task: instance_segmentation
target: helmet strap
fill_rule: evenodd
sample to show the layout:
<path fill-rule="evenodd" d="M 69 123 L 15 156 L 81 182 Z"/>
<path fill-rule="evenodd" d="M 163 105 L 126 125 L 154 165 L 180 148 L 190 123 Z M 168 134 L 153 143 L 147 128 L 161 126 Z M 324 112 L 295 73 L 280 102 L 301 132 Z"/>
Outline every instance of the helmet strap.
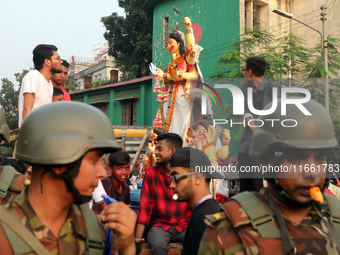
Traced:
<path fill-rule="evenodd" d="M 292 198 L 287 194 L 279 183 L 278 183 L 276 177 L 275 179 L 271 178 L 272 179 L 267 179 L 267 180 L 271 185 L 286 202 L 295 207 L 306 208 L 307 208 L 317 203 L 316 201 L 312 200 L 308 202 L 304 203 L 301 203 L 297 201 Z M 275 152 L 276 157 L 275 158 L 275 166 L 279 166 L 283 163 L 283 159 L 284 153 L 280 152 Z"/>
<path fill-rule="evenodd" d="M 80 194 L 78 190 L 75 186 L 73 180 L 78 174 L 79 170 L 83 157 L 81 157 L 81 158 L 71 164 L 69 164 L 64 172 L 60 174 L 55 173 L 52 169 L 50 169 L 53 177 L 63 180 L 66 186 L 67 191 L 72 193 L 73 200 L 74 204 L 78 204 L 76 205 L 82 204 L 88 202 L 92 199 L 92 196 L 84 195 Z"/>

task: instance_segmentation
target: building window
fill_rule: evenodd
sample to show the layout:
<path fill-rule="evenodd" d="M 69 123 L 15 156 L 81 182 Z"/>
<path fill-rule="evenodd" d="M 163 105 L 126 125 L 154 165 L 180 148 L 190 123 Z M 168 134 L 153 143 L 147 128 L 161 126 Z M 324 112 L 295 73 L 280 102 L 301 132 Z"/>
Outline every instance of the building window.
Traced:
<path fill-rule="evenodd" d="M 248 8 L 249 10 L 249 4 L 250 4 L 249 2 L 245 2 L 244 14 L 245 20 L 245 28 L 248 28 L 249 27 L 248 22 L 250 14 Z"/>
<path fill-rule="evenodd" d="M 262 6 L 268 4 L 265 4 L 260 1 L 255 1 L 251 0 L 245 2 L 245 10 L 244 14 L 245 24 L 245 28 L 261 29 L 261 16 Z"/>
<path fill-rule="evenodd" d="M 98 76 L 98 79 L 101 80 L 102 80 L 102 76 L 101 72 Z"/>
<path fill-rule="evenodd" d="M 107 115 L 107 104 L 98 104 L 100 105 L 95 105 L 95 107 L 96 107 L 102 111 L 102 112 L 106 114 L 104 115 Z"/>
<path fill-rule="evenodd" d="M 170 18 L 167 17 L 163 18 L 163 48 L 167 48 L 168 44 L 169 30 L 169 19 Z"/>
<path fill-rule="evenodd" d="M 126 100 L 122 101 L 122 125 L 135 126 L 137 125 L 137 100 Z"/>
<path fill-rule="evenodd" d="M 260 29 L 261 20 L 260 16 L 261 6 L 256 4 L 257 3 L 253 2 L 253 28 L 256 29 Z"/>

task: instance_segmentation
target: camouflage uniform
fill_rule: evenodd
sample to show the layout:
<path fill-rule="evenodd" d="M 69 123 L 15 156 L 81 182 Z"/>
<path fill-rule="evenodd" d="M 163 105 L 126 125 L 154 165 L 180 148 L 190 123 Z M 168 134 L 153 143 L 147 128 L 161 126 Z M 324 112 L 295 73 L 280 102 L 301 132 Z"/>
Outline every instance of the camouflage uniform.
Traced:
<path fill-rule="evenodd" d="M 86 229 L 84 221 L 80 211 L 78 207 L 73 205 L 70 209 L 66 219 L 62 227 L 58 238 L 54 236 L 52 232 L 47 227 L 43 225 L 31 206 L 28 200 L 26 192 L 28 188 L 25 188 L 23 192 L 14 199 L 13 205 L 19 216 L 22 222 L 30 232 L 34 234 L 37 239 L 43 244 L 52 255 L 67 254 L 87 255 L 88 253 L 85 247 L 86 233 Z M 9 242 L 0 224 L 0 255 L 10 255 L 14 253 Z M 100 230 L 102 239 L 105 241 L 105 232 L 106 230 L 104 226 L 96 216 Z M 36 253 L 28 253 L 32 255 Z"/>
<path fill-rule="evenodd" d="M 13 195 L 17 195 L 24 189 L 25 183 L 25 176 L 18 172 L 17 171 L 10 183 L 10 186 L 8 187 L 7 194 L 2 200 L 0 198 L 0 204 L 4 204 L 9 201 L 9 200 Z M 7 170 L 8 167 L 9 169 L 9 166 L 0 166 L 0 177 L 3 170 Z M 14 170 L 13 167 L 12 169 Z"/>
<path fill-rule="evenodd" d="M 250 219 L 247 214 L 238 202 L 232 200 L 222 205 L 222 212 L 206 216 L 206 224 L 209 226 L 206 231 L 200 244 L 199 255 L 206 255 L 219 254 L 230 255 L 235 254 L 240 255 L 245 254 L 254 255 L 258 254 L 269 255 L 273 254 L 278 255 L 284 254 L 282 247 L 282 242 L 280 238 L 262 238 L 252 225 Z M 297 250 L 297 254 L 323 255 L 328 254 L 339 254 L 334 244 L 328 235 L 328 230 L 324 224 L 321 224 L 321 220 L 318 214 L 316 207 L 313 207 L 308 216 L 299 224 L 294 223 L 283 216 L 284 220 L 293 243 Z M 270 211 L 270 208 L 266 199 L 262 194 L 254 193 L 263 207 Z M 278 229 L 276 221 L 275 224 Z"/>

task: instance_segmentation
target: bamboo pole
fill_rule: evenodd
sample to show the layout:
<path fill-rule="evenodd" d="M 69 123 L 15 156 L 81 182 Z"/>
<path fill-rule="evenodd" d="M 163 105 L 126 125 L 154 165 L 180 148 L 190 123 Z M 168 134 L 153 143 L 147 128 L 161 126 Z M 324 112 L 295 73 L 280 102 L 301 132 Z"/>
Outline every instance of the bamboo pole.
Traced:
<path fill-rule="evenodd" d="M 145 142 L 148 137 L 148 132 L 145 132 L 145 133 L 142 139 L 138 149 L 135 155 L 132 163 L 130 167 L 130 171 L 132 170 L 136 163 L 138 159 L 140 153 L 143 147 Z"/>

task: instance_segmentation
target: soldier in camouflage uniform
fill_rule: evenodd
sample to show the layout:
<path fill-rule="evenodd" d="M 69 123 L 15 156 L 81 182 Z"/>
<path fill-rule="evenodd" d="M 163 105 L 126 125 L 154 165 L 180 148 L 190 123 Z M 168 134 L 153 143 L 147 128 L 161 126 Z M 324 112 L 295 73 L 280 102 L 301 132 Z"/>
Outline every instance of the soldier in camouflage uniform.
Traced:
<path fill-rule="evenodd" d="M 116 251 L 120 254 L 135 254 L 134 233 L 136 218 L 134 212 L 123 203 L 112 203 L 105 208 L 100 219 L 92 213 L 86 202 L 90 201 L 92 193 L 97 186 L 98 180 L 106 175 L 100 159 L 103 154 L 116 151 L 120 149 L 115 139 L 110 121 L 101 111 L 94 107 L 82 103 L 70 102 L 59 102 L 57 103 L 44 105 L 28 115 L 20 129 L 17 144 L 17 158 L 33 166 L 31 184 L 23 190 L 21 194 L 4 206 L 0 206 L 0 255 L 23 254 L 104 254 L 104 248 Z M 106 228 L 113 229 L 114 233 L 110 231 L 106 232 Z M 106 222 L 104 227 L 101 221 Z"/>
<path fill-rule="evenodd" d="M 4 141 L 8 143 L 10 142 L 10 138 L 9 127 L 7 124 L 5 114 L 2 108 L 0 106 L 0 144 Z"/>
<path fill-rule="evenodd" d="M 0 204 L 4 204 L 8 202 L 13 194 L 14 196 L 18 195 L 24 188 L 25 184 L 25 176 L 22 174 L 18 172 L 13 168 L 9 166 L 0 165 Z M 4 180 L 4 176 L 7 175 L 9 171 L 13 171 L 13 173 L 10 177 L 11 181 L 8 182 Z M 5 181 L 7 185 L 2 188 L 2 182 Z M 10 175 L 12 174 L 10 172 L 9 175 Z"/>
<path fill-rule="evenodd" d="M 225 254 L 223 255 L 240 254 L 316 254 L 320 255 L 331 254 L 340 254 L 340 203 L 337 198 L 324 194 L 323 190 L 327 187 L 329 179 L 329 169 L 340 167 L 329 163 L 331 149 L 337 146 L 333 125 L 330 115 L 323 106 L 312 100 L 302 105 L 312 114 L 306 116 L 294 105 L 287 105 L 287 115 L 281 117 L 281 105 L 279 100 L 277 109 L 270 115 L 260 117 L 264 122 L 264 126 L 256 128 L 250 148 L 250 154 L 260 160 L 263 166 L 286 167 L 286 171 L 291 166 L 291 171 L 285 172 L 281 170 L 264 176 L 268 182 L 268 189 L 258 193 L 244 192 L 232 197 L 230 201 L 222 205 L 222 212 L 212 215 L 206 216 L 207 229 L 201 242 L 199 251 L 199 255 Z M 325 198 L 324 202 L 312 200 L 310 188 L 319 187 L 321 191 L 320 196 Z M 284 127 L 279 124 L 283 119 L 294 119 L 299 123 L 294 127 Z M 281 120 L 272 127 L 272 122 L 264 119 Z M 269 109 L 269 105 L 264 109 Z"/>
<path fill-rule="evenodd" d="M 24 175 L 19 173 L 13 168 L 9 166 L 4 166 L 2 163 L 0 166 L 0 204 L 5 203 L 9 200 L 12 195 L 16 195 L 20 193 L 23 189 L 25 184 L 25 180 Z M 4 112 L 2 108 L 0 108 L 0 145 L 3 141 L 9 144 L 10 140 L 9 126 L 7 125 L 6 118 Z M 0 162 L 1 160 L 1 154 L 0 156 Z"/>

